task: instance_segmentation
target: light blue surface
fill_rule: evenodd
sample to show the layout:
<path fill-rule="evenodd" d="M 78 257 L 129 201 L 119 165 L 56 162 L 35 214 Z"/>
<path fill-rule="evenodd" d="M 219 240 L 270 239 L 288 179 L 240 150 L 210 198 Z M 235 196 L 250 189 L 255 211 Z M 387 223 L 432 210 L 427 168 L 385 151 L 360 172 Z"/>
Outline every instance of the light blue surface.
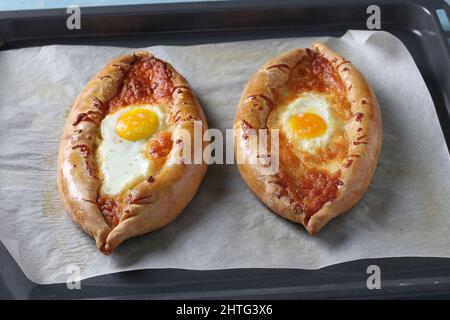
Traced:
<path fill-rule="evenodd" d="M 437 9 L 439 10 L 436 10 L 437 15 L 442 26 L 445 31 L 450 31 L 450 23 L 446 13 L 445 10 L 441 9 Z"/>
<path fill-rule="evenodd" d="M 58 8 L 65 8 L 71 5 L 77 5 L 81 7 L 92 6 L 116 5 L 137 4 L 160 3 L 200 2 L 208 0 L 0 0 L 0 11 L 13 10 L 39 9 Z"/>
<path fill-rule="evenodd" d="M 64 8 L 70 5 L 79 5 L 80 7 L 89 6 L 116 5 L 137 4 L 160 3 L 192 2 L 212 1 L 210 0 L 0 0 L 0 11 L 7 10 L 16 10 L 35 9 L 58 8 Z M 445 0 L 449 4 L 450 6 L 450 0 Z"/>

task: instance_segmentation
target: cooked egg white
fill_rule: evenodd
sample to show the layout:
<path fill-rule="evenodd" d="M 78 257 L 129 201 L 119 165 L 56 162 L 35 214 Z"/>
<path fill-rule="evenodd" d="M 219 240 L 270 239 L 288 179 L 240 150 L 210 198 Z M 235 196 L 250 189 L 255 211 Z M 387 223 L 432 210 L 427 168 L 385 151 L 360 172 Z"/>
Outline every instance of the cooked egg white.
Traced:
<path fill-rule="evenodd" d="M 100 128 L 101 134 L 101 141 L 97 149 L 97 157 L 99 169 L 103 178 L 102 191 L 109 195 L 116 195 L 132 184 L 150 174 L 151 166 L 151 161 L 144 154 L 146 144 L 150 137 L 161 129 L 164 124 L 164 115 L 159 107 L 150 105 L 141 105 L 124 107 L 113 113 L 108 115 L 102 120 Z"/>
<path fill-rule="evenodd" d="M 288 105 L 286 109 L 281 115 L 282 130 L 286 133 L 289 140 L 295 147 L 306 151 L 311 152 L 320 147 L 323 147 L 330 143 L 333 134 L 337 126 L 337 119 L 325 96 L 312 93 L 305 93 Z"/>

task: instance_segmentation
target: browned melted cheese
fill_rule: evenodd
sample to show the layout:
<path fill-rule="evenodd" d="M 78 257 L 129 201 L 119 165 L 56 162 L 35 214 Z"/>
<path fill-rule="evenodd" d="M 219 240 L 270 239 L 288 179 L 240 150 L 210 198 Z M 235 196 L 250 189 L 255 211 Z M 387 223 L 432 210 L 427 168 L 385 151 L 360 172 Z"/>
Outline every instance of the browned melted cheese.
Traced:
<path fill-rule="evenodd" d="M 162 166 L 166 161 L 169 154 L 172 148 L 173 143 L 172 142 L 172 136 L 170 132 L 160 132 L 159 134 L 153 137 L 150 140 L 147 145 L 147 156 L 153 160 L 154 166 L 158 167 L 159 170 Z"/>
<path fill-rule="evenodd" d="M 315 213 L 321 209 L 326 202 L 334 200 L 338 194 L 338 188 L 343 184 L 340 179 L 340 171 L 334 172 L 319 168 L 317 165 L 338 159 L 344 161 L 347 155 L 348 145 L 344 131 L 340 130 L 336 135 L 331 143 L 324 147 L 318 149 L 313 153 L 296 150 L 286 137 L 280 131 L 280 172 L 276 175 L 282 191 L 276 197 L 287 196 L 297 212 L 305 215 L 306 223 Z M 327 95 L 332 107 L 340 121 L 347 121 L 351 115 L 351 106 L 347 99 L 347 92 L 344 84 L 331 63 L 317 53 L 307 49 L 307 54 L 295 67 L 290 73 L 290 77 L 286 86 L 277 91 L 277 105 L 285 105 L 291 103 L 303 93 L 308 92 Z M 277 65 L 277 68 L 285 67 Z M 346 164 L 351 165 L 351 161 Z"/>
<path fill-rule="evenodd" d="M 154 57 L 141 57 L 134 63 L 123 81 L 121 89 L 117 93 L 115 97 L 109 102 L 110 109 L 114 110 L 121 107 L 134 104 L 157 103 L 170 98 L 174 89 L 172 79 L 173 75 L 171 70 L 165 62 Z"/>

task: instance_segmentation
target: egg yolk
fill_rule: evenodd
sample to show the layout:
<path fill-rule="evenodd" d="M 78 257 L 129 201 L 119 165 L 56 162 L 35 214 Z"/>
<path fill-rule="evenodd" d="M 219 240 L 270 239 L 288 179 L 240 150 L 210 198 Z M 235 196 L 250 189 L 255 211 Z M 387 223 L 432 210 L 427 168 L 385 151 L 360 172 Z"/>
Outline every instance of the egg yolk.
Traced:
<path fill-rule="evenodd" d="M 147 109 L 140 108 L 136 108 L 122 114 L 117 120 L 115 125 L 115 129 L 118 135 L 122 138 L 126 140 L 135 141 L 142 139 L 148 138 L 158 129 L 159 125 L 159 121 L 158 117 L 154 112 Z"/>
<path fill-rule="evenodd" d="M 311 139 L 323 135 L 327 129 L 327 125 L 323 118 L 316 114 L 312 113 L 304 112 L 306 113 L 301 113 L 294 115 L 289 118 L 289 125 L 293 132 L 295 132 L 300 138 L 307 139 Z"/>

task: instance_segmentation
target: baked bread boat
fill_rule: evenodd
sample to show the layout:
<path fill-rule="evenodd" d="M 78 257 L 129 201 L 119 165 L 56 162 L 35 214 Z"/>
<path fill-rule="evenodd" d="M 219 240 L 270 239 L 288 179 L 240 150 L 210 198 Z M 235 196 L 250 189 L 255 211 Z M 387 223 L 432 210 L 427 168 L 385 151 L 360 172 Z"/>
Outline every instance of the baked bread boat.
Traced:
<path fill-rule="evenodd" d="M 247 84 L 240 100 L 234 122 L 235 149 L 236 157 L 243 155 L 244 162 L 238 164 L 241 176 L 254 194 L 276 213 L 292 221 L 303 224 L 309 233 L 314 234 L 331 220 L 356 205 L 367 189 L 375 172 L 380 153 L 382 133 L 380 111 L 376 97 L 361 73 L 347 60 L 341 57 L 323 44 L 317 43 L 310 49 L 295 49 L 275 57 L 260 68 Z M 267 154 L 263 154 L 249 142 L 258 140 L 261 129 L 278 130 L 279 148 L 271 148 L 269 142 Z M 279 168 L 276 172 L 267 174 L 265 162 L 250 163 L 250 157 L 278 159 Z"/>
<path fill-rule="evenodd" d="M 140 51 L 120 57 L 112 61 L 89 81 L 75 102 L 67 119 L 60 145 L 57 178 L 59 192 L 66 210 L 85 232 L 94 237 L 99 250 L 109 255 L 116 247 L 128 238 L 144 234 L 163 227 L 175 219 L 194 196 L 207 170 L 207 165 L 202 161 L 197 164 L 184 160 L 186 149 L 193 147 L 195 124 L 201 123 L 200 130 L 207 130 L 207 124 L 204 114 L 187 81 L 169 64 L 144 51 Z"/>

